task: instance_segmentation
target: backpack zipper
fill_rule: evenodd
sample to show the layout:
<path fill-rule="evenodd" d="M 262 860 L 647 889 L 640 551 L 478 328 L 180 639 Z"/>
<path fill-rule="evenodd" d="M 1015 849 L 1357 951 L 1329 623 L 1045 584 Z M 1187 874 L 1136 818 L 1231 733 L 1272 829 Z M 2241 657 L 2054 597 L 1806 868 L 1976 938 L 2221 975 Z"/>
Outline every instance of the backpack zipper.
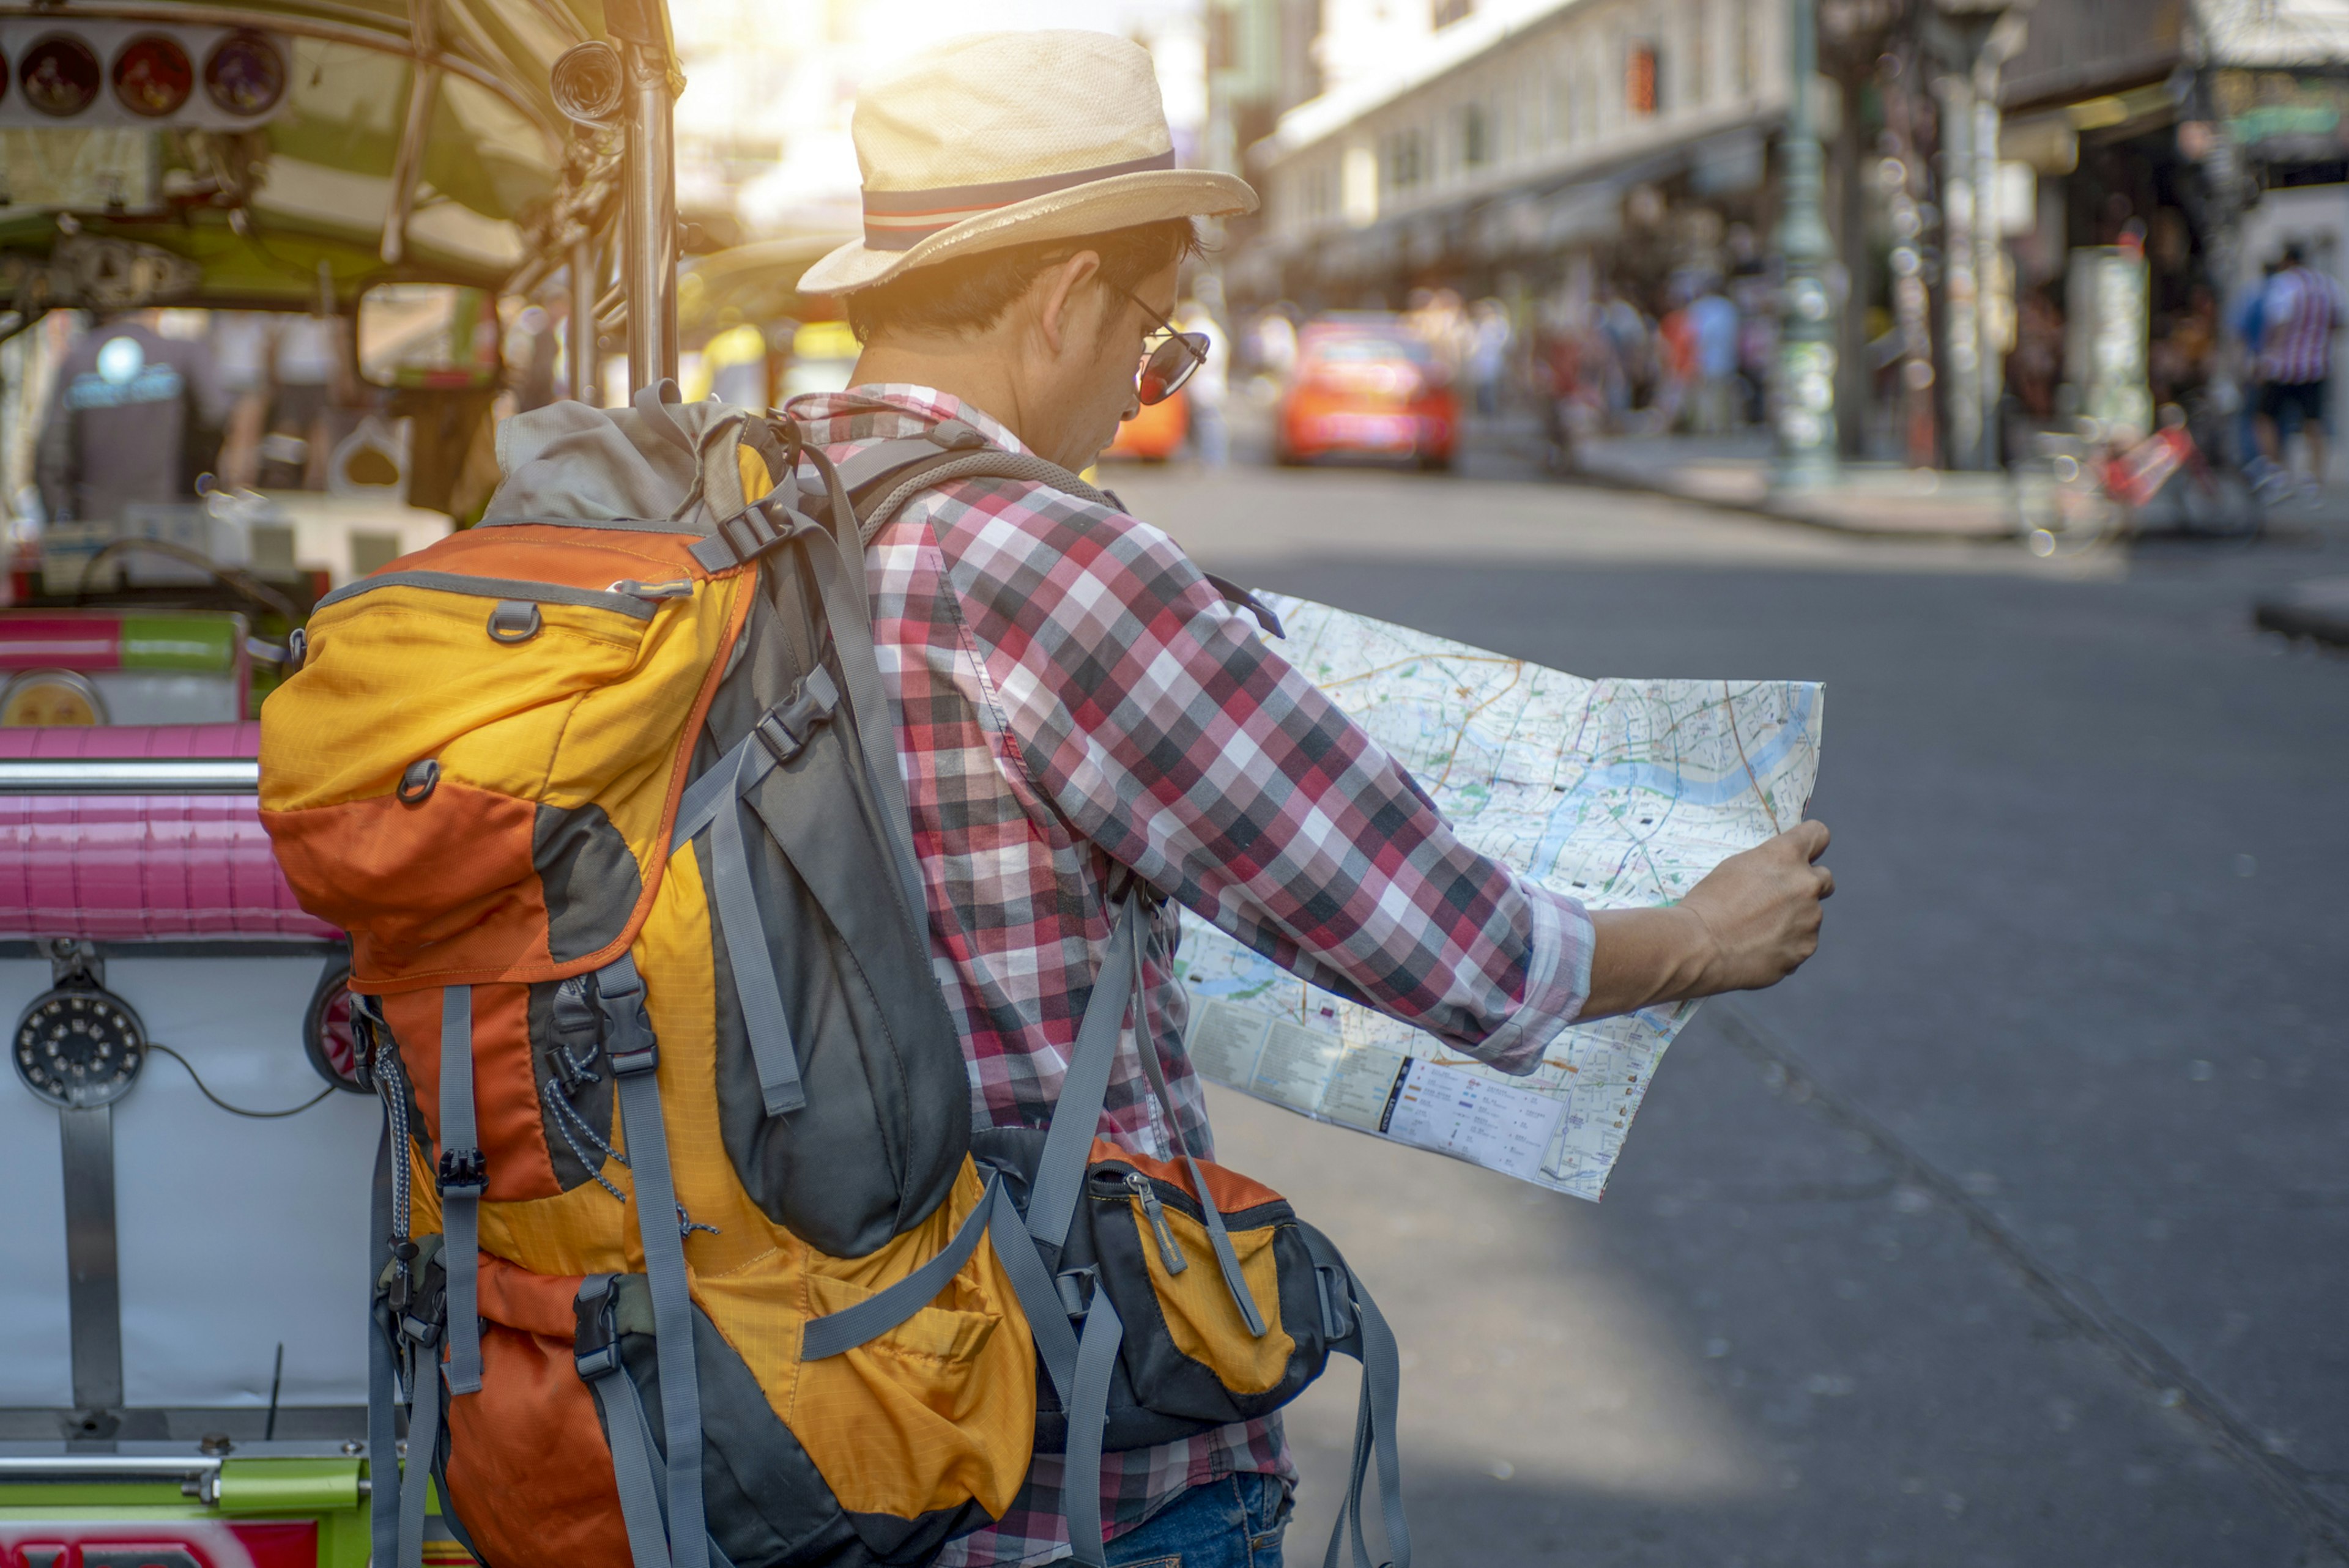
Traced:
<path fill-rule="evenodd" d="M 694 583 L 688 578 L 658 583 L 646 583 L 625 578 L 611 583 L 605 591 L 645 600 L 663 600 L 690 597 L 694 590 Z"/>
<path fill-rule="evenodd" d="M 651 621 L 657 609 L 645 595 L 519 580 L 482 577 L 429 570 L 407 570 L 383 573 L 356 581 L 318 600 L 313 614 L 386 587 L 415 587 L 431 591 L 505 601 L 531 602 L 611 611 L 642 621 Z"/>
<path fill-rule="evenodd" d="M 1169 1275 L 1180 1274 L 1187 1268 L 1188 1262 L 1182 1253 L 1167 1222 L 1163 1205 L 1150 1180 L 1139 1171 L 1130 1171 L 1124 1178 L 1126 1186 L 1140 1201 L 1146 1218 L 1153 1228 L 1164 1266 Z"/>

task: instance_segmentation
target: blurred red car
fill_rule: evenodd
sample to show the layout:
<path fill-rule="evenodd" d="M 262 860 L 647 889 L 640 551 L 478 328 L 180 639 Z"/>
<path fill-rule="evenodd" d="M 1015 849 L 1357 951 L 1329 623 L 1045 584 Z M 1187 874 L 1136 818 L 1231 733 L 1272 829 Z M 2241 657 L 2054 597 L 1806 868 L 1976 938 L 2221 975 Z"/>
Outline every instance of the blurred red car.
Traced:
<path fill-rule="evenodd" d="M 1135 417 L 1121 423 L 1112 444 L 1101 454 L 1104 459 L 1164 462 L 1181 448 L 1188 428 L 1185 395 L 1180 390 L 1157 404 L 1142 406 Z"/>
<path fill-rule="evenodd" d="M 1339 454 L 1411 459 L 1426 469 L 1448 469 L 1454 462 L 1458 440 L 1459 407 L 1449 375 L 1428 344 L 1393 315 L 1368 313 L 1324 317 L 1309 324 L 1300 336 L 1298 364 L 1282 400 L 1276 436 L 1276 460 L 1288 465 Z"/>

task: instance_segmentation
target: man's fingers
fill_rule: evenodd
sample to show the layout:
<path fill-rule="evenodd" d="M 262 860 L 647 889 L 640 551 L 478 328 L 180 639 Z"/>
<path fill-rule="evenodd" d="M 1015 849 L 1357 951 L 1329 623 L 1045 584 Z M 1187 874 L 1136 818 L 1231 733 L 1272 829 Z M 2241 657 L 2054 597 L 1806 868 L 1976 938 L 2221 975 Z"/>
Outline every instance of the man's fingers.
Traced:
<path fill-rule="evenodd" d="M 1806 860 L 1815 861 L 1828 848 L 1832 834 L 1824 823 L 1816 820 L 1806 820 L 1785 835 L 1796 841 L 1804 851 Z"/>
<path fill-rule="evenodd" d="M 1818 879 L 1817 899 L 1823 900 L 1831 897 L 1835 892 L 1836 882 L 1832 871 L 1823 866 L 1814 866 L 1813 869 Z"/>

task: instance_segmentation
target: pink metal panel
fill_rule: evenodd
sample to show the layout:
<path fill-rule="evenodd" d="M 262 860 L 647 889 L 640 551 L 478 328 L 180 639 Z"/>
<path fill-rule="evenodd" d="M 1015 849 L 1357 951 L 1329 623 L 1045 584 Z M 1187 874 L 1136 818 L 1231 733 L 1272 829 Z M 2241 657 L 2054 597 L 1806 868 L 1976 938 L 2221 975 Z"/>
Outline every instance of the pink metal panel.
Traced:
<path fill-rule="evenodd" d="M 203 937 L 314 938 L 337 935 L 334 928 L 301 912 L 279 871 L 253 797 L 233 795 L 142 796 L 0 795 L 0 938 L 61 937 L 126 941 Z M 250 758 L 258 755 L 258 723 L 190 726 L 0 728 L 0 758 Z"/>

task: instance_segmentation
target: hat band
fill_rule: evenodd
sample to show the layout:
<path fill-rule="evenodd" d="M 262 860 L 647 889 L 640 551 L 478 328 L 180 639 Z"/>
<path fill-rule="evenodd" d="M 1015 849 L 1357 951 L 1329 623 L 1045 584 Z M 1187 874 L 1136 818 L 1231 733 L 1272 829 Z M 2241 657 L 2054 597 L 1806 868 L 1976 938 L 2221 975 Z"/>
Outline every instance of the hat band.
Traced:
<path fill-rule="evenodd" d="M 1088 169 L 1016 181 L 900 191 L 864 191 L 864 245 L 871 250 L 899 252 L 909 250 L 924 240 L 966 220 L 1045 195 L 1125 174 L 1174 169 L 1175 160 L 1172 148 L 1162 154 Z"/>

